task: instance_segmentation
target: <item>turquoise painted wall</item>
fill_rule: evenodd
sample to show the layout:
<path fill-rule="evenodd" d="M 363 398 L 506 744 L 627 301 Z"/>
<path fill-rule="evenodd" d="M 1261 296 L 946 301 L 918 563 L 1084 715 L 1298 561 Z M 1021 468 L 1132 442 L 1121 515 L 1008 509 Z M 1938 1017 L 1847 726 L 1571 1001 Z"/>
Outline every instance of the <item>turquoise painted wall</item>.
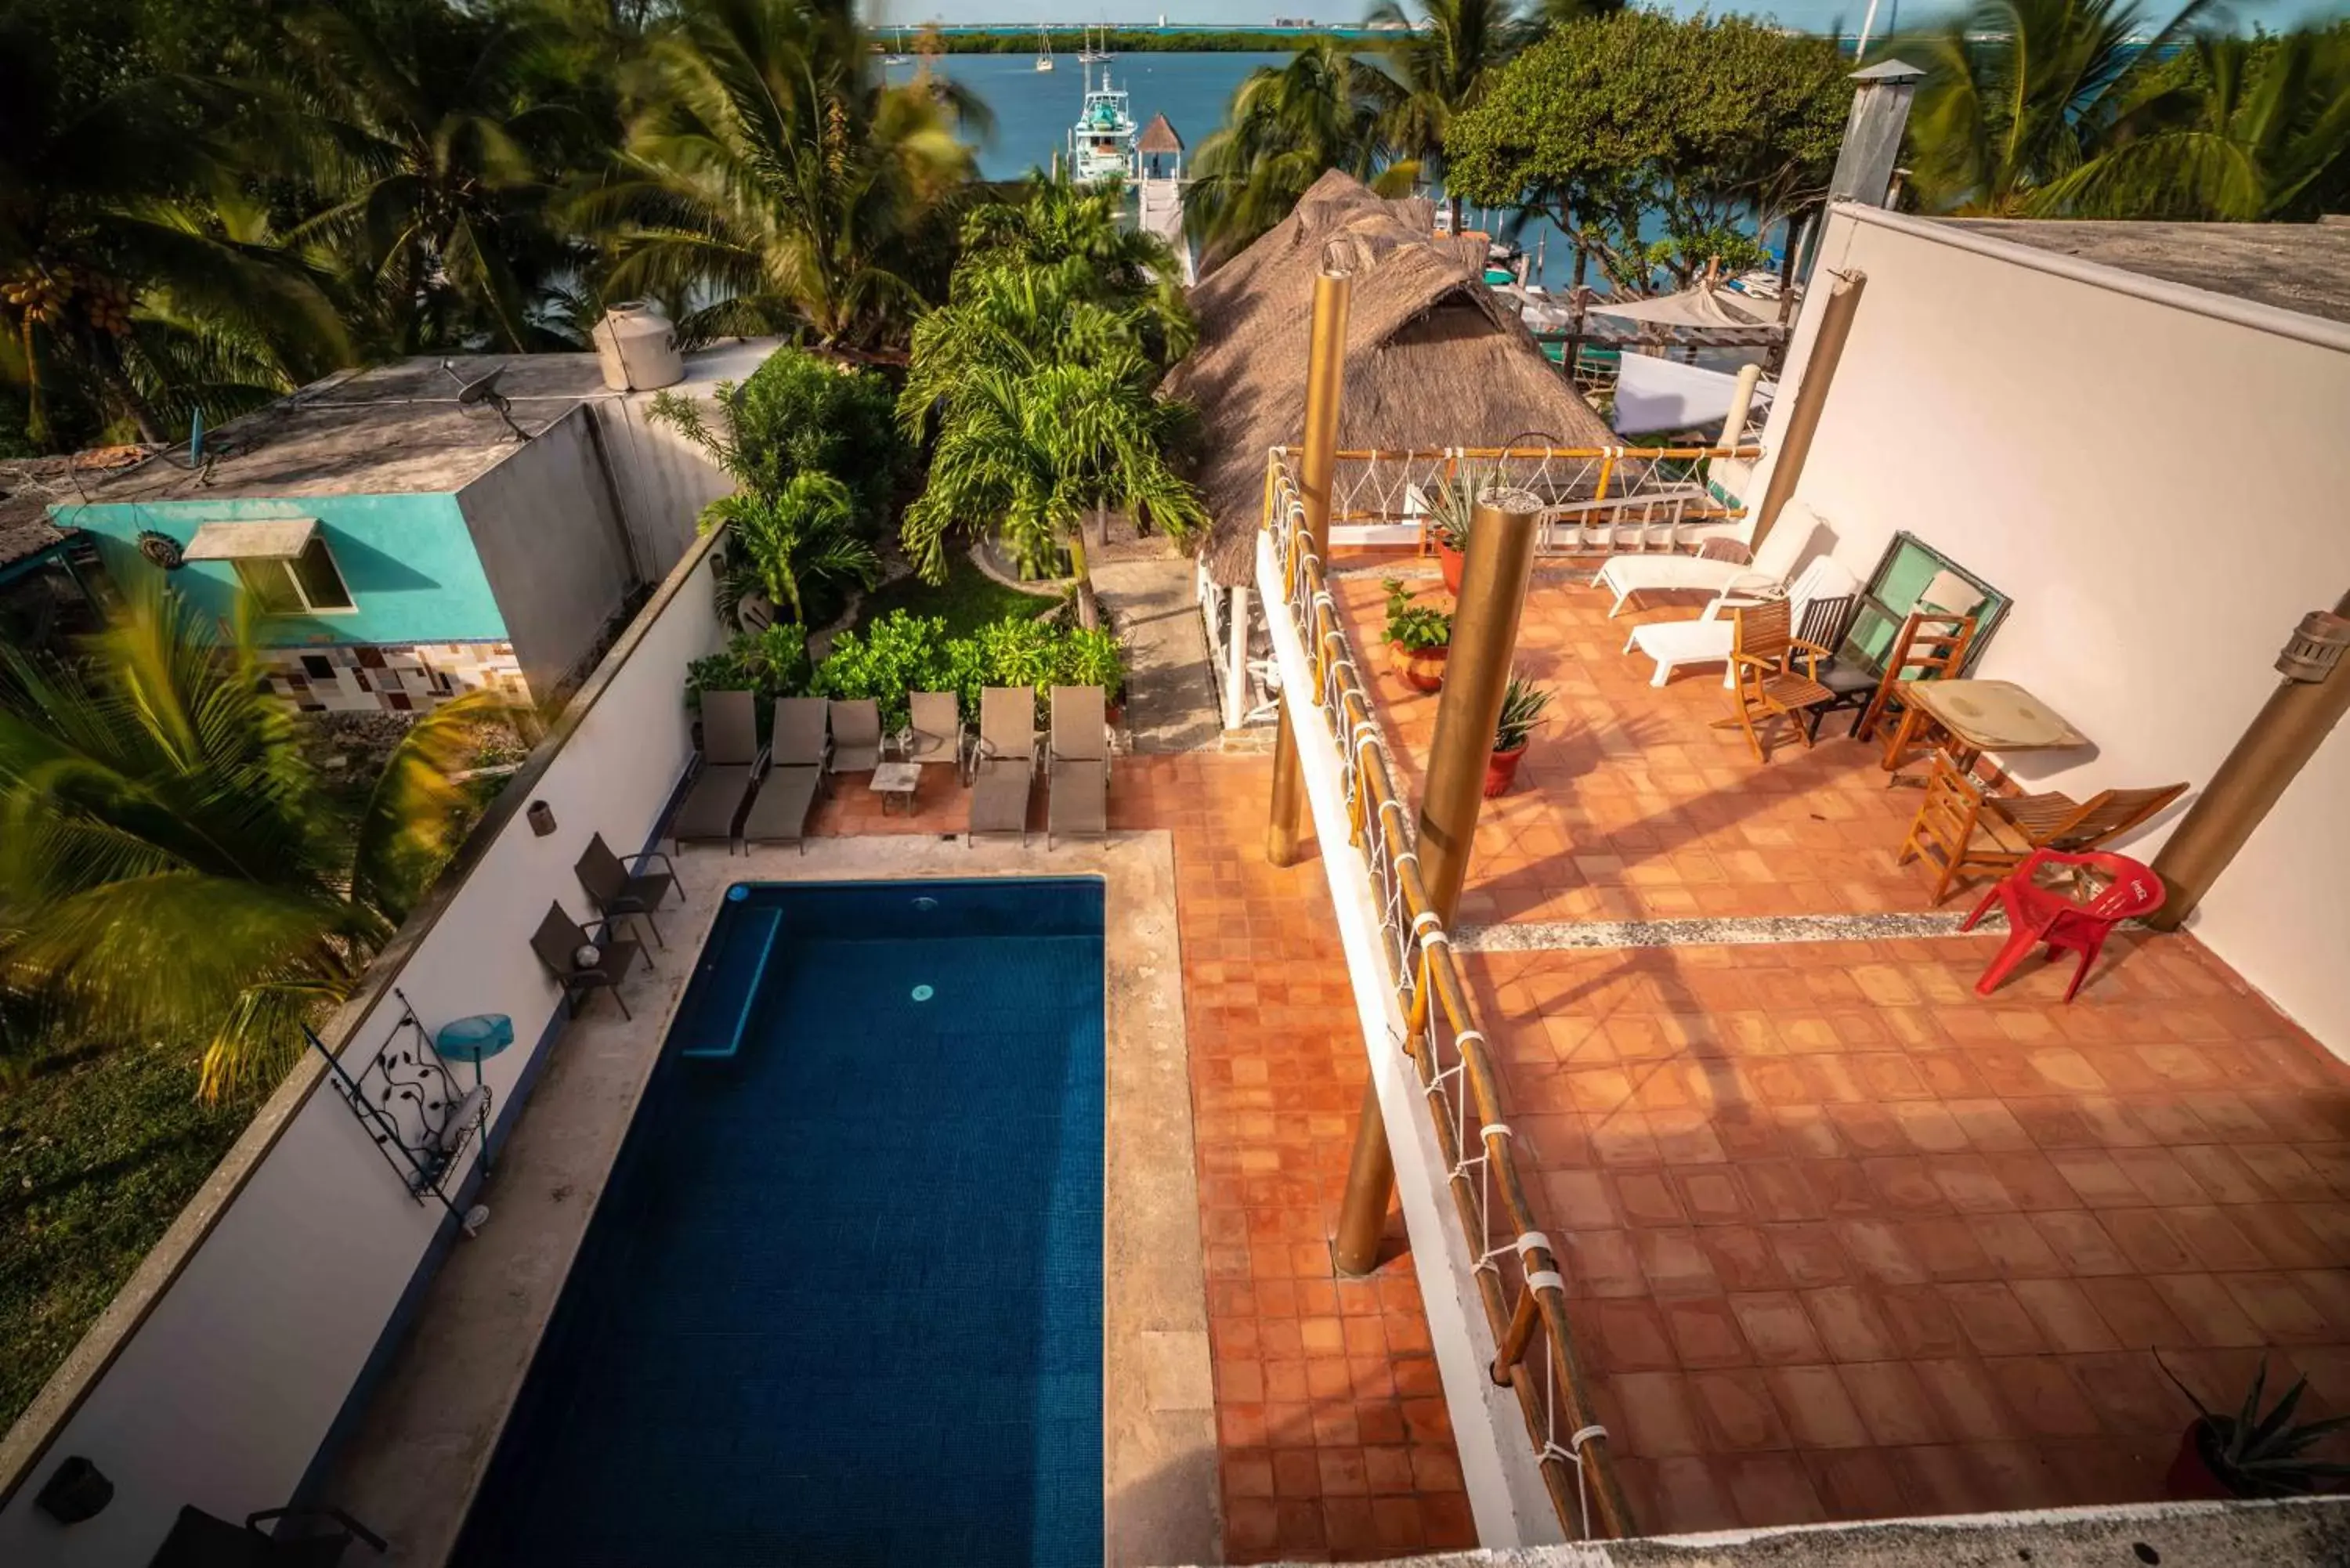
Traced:
<path fill-rule="evenodd" d="M 199 562 L 162 575 L 135 550 L 138 535 L 153 529 L 185 544 L 203 523 L 316 516 L 357 608 L 331 615 L 268 617 L 261 622 L 262 639 L 270 646 L 506 640 L 507 629 L 453 493 L 195 500 L 61 505 L 52 509 L 57 521 L 83 528 L 98 539 L 103 560 L 120 583 L 159 574 L 206 614 L 228 616 L 238 588 L 234 569 L 226 562 Z"/>

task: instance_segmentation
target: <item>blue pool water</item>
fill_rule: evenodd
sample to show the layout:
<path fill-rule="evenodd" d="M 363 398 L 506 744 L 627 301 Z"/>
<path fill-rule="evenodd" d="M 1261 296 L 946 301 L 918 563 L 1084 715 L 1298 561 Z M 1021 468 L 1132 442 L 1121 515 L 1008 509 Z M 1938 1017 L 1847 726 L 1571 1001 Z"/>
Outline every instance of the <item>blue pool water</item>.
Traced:
<path fill-rule="evenodd" d="M 473 1565 L 982 1564 L 1098 1563 L 1102 1536 L 1103 893 L 1096 879 L 741 887 L 723 908 L 454 1558 Z"/>

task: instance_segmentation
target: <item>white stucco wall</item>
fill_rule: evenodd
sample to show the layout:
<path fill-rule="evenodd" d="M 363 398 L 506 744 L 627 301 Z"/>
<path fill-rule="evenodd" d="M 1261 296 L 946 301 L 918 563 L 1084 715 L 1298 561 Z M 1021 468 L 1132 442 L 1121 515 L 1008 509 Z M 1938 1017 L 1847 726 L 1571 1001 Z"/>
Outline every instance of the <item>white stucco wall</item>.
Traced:
<path fill-rule="evenodd" d="M 1830 219 L 1765 445 L 1777 453 L 1835 269 L 1865 273 L 1866 288 L 1796 493 L 1826 524 L 1839 558 L 1864 580 L 1894 532 L 1908 529 L 2013 598 L 1975 673 L 2024 684 L 2095 741 L 2094 749 L 2002 759 L 2029 785 L 2074 794 L 2184 780 L 2200 789 L 2277 682 L 2272 661 L 2295 622 L 2350 589 L 2350 329 L 2158 284 L 1993 240 L 1987 254 L 1932 224 L 1840 206 Z M 2350 968 L 2340 958 L 2350 902 L 2350 732 L 2338 731 L 2202 906 L 2191 928 L 2234 968 L 2335 1051 L 2350 1055 Z M 2184 807 L 2177 805 L 2120 848 L 2149 858 Z"/>
<path fill-rule="evenodd" d="M 71 1414 L 0 1513 L 0 1563 L 16 1568 L 144 1563 L 184 1502 L 232 1519 L 289 1501 L 446 1217 L 441 1208 L 414 1204 L 336 1091 L 321 1083 L 289 1116 L 279 1137 Z M 570 868 L 594 832 L 625 852 L 645 842 L 691 759 L 688 717 L 681 701 L 684 665 L 719 642 L 705 553 L 678 568 L 638 641 L 623 640 L 574 704 L 577 725 L 525 794 L 553 806 L 558 831 L 536 838 L 518 810 L 484 846 L 448 902 L 400 958 L 384 959 L 429 1028 L 475 1012 L 511 1014 L 518 1044 L 485 1068 L 500 1104 L 526 1069 L 559 998 L 527 944 L 551 898 L 579 919 L 590 913 Z M 68 1455 L 88 1456 L 117 1486 L 114 1501 L 98 1519 L 65 1529 L 33 1508 L 36 1489 Z M 328 1026 L 328 1040 L 350 1039 L 342 1059 L 358 1073 L 399 1014 L 386 985 L 370 1015 Z"/>

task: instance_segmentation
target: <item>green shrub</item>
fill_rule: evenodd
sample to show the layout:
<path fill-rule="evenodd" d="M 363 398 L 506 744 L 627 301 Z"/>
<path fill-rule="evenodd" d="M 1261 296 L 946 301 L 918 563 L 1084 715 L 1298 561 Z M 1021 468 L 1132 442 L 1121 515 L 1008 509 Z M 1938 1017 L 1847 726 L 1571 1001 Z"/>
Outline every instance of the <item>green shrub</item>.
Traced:
<path fill-rule="evenodd" d="M 949 690 L 951 664 L 942 619 L 897 612 L 873 622 L 863 633 L 845 632 L 837 637 L 826 659 L 815 670 L 810 686 L 815 693 L 844 701 L 869 698 L 878 703 L 886 730 L 898 728 L 909 721 L 909 691 Z"/>
<path fill-rule="evenodd" d="M 763 734 L 771 721 L 770 710 L 773 698 L 805 694 L 809 689 L 811 675 L 805 628 L 795 623 L 776 622 L 756 634 L 738 633 L 724 650 L 688 663 L 685 698 L 689 707 L 698 711 L 702 693 L 707 691 L 750 690 L 757 696 Z"/>
<path fill-rule="evenodd" d="M 880 708 L 886 727 L 902 724 L 908 716 L 907 693 L 917 691 L 953 691 L 965 718 L 977 718 L 983 688 L 1026 686 L 1042 699 L 1053 685 L 1101 685 L 1115 701 L 1124 686 L 1125 668 L 1122 646 L 1109 631 L 1055 627 L 1025 617 L 1006 617 L 961 639 L 945 637 L 943 620 L 896 610 L 858 632 L 842 633 L 811 678 L 810 691 L 839 700 L 873 699 Z"/>
<path fill-rule="evenodd" d="M 1118 701 L 1122 695 L 1126 673 L 1122 646 L 1117 638 L 1106 629 L 1073 628 L 1062 635 L 1055 683 L 1076 686 L 1099 685 L 1112 702 Z"/>

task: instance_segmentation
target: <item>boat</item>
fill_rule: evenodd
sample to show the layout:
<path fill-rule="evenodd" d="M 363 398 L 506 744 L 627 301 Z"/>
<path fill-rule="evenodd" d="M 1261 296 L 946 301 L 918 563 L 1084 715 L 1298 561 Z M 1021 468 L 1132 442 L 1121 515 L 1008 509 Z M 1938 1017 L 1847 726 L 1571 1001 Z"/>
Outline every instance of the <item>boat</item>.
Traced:
<path fill-rule="evenodd" d="M 1137 177 L 1137 128 L 1131 115 L 1129 94 L 1112 86 L 1109 67 L 1103 65 L 1098 87 L 1093 85 L 1089 72 L 1079 117 L 1068 134 L 1071 177 L 1079 184 L 1098 183 L 1114 178 L 1131 182 Z"/>
<path fill-rule="evenodd" d="M 1107 62 L 1112 57 L 1108 44 L 1108 28 L 1106 24 L 1101 29 L 1101 40 L 1098 46 L 1094 41 L 1094 29 L 1090 26 L 1086 27 L 1078 57 L 1081 64 L 1086 65 Z"/>
<path fill-rule="evenodd" d="M 885 66 L 900 66 L 910 63 L 910 57 L 906 49 L 902 25 L 895 29 L 895 43 L 893 50 L 886 55 L 883 62 Z"/>
<path fill-rule="evenodd" d="M 1035 64 L 1035 69 L 1039 72 L 1049 72 L 1055 70 L 1055 62 L 1050 43 L 1048 29 L 1040 24 L 1039 34 L 1040 46 L 1039 53 Z"/>

